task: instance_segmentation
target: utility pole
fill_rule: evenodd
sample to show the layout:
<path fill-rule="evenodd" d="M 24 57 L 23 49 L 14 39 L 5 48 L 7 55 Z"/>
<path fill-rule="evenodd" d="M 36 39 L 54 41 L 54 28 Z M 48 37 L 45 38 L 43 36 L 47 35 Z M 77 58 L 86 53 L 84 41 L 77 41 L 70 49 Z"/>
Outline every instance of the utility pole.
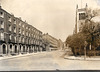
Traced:
<path fill-rule="evenodd" d="M 86 60 L 86 45 L 84 48 L 84 60 Z"/>

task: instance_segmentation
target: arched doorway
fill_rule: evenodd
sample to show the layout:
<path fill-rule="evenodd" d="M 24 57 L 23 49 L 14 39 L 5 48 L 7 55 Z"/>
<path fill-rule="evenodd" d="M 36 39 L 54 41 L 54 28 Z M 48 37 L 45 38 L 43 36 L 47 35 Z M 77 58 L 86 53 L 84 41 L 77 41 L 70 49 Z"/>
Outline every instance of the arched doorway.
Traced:
<path fill-rule="evenodd" d="M 14 45 L 10 44 L 10 53 L 12 54 L 13 51 L 12 50 L 13 46 Z"/>
<path fill-rule="evenodd" d="M 23 52 L 26 52 L 25 45 L 23 47 Z"/>
<path fill-rule="evenodd" d="M 29 53 L 29 47 L 27 45 L 26 52 Z"/>
<path fill-rule="evenodd" d="M 34 51 L 34 45 L 33 47 L 33 53 Z"/>
<path fill-rule="evenodd" d="M 36 52 L 36 48 L 34 44 L 34 52 Z"/>
<path fill-rule="evenodd" d="M 34 52 L 34 46 L 32 46 L 32 52 Z"/>
<path fill-rule="evenodd" d="M 21 54 L 21 44 L 19 47 L 19 51 Z"/>
<path fill-rule="evenodd" d="M 4 43 L 2 46 L 3 54 L 6 54 L 6 45 Z"/>
<path fill-rule="evenodd" d="M 31 54 L 33 51 L 33 46 L 31 46 Z"/>
<path fill-rule="evenodd" d="M 31 46 L 29 46 L 29 53 L 31 53 Z"/>
<path fill-rule="evenodd" d="M 15 53 L 17 53 L 17 45 L 15 45 Z"/>

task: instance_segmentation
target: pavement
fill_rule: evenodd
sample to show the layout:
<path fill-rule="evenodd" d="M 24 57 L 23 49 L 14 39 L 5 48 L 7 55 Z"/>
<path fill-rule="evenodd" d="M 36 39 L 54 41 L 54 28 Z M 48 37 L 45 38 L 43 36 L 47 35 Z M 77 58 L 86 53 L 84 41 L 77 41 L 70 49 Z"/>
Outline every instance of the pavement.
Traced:
<path fill-rule="evenodd" d="M 38 54 L 42 53 L 46 53 L 44 52 L 33 52 L 33 53 L 21 54 L 13 56 L 12 55 L 0 57 L 0 60 L 9 59 L 20 57 L 25 57 L 26 56 Z"/>
<path fill-rule="evenodd" d="M 83 56 L 70 56 L 66 55 L 65 57 L 64 55 L 64 59 L 73 60 L 79 60 L 92 61 L 100 61 L 100 56 L 96 56 L 86 57 L 86 58 Z"/>

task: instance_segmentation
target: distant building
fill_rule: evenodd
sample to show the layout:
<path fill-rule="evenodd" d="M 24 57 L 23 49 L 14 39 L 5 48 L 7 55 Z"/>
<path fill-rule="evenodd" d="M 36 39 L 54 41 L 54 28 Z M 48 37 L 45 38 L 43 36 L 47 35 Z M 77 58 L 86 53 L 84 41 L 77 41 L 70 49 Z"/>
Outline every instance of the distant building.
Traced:
<path fill-rule="evenodd" d="M 58 48 L 62 50 L 64 49 L 64 41 L 63 43 L 61 39 L 59 39 L 58 42 Z"/>
<path fill-rule="evenodd" d="M 43 38 L 45 43 L 46 50 L 50 51 L 55 50 L 61 49 L 63 44 L 63 43 L 59 38 L 59 40 L 53 37 L 47 33 L 48 34 L 43 34 Z"/>

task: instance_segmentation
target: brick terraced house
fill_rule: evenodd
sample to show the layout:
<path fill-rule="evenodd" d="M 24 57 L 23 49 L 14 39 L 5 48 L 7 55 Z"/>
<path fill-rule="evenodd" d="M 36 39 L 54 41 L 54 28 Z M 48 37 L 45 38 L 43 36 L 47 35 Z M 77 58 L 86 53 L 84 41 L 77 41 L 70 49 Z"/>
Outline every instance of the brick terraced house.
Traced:
<path fill-rule="evenodd" d="M 8 12 L 1 8 L 1 5 L 0 8 L 0 56 L 11 55 L 23 54 L 35 52 L 39 51 L 43 51 L 43 43 L 42 36 L 42 32 L 31 25 L 29 25 L 26 21 L 22 21 L 21 18 L 18 18 L 13 15 L 8 13 Z"/>

